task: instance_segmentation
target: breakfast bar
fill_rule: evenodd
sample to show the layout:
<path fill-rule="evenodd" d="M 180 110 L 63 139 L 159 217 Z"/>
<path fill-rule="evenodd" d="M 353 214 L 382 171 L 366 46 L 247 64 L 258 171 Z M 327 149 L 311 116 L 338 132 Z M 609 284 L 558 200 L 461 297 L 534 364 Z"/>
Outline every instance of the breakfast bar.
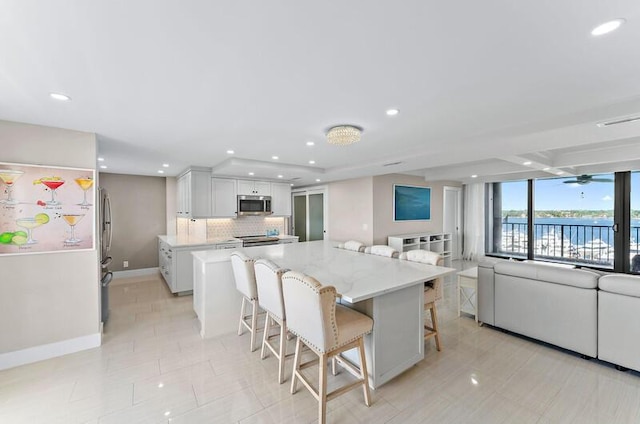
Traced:
<path fill-rule="evenodd" d="M 377 388 L 424 358 L 423 298 L 424 282 L 453 273 L 455 269 L 423 264 L 338 249 L 333 241 L 316 241 L 303 243 L 245 248 L 241 250 L 251 257 L 269 259 L 282 267 L 302 272 L 315 278 L 324 285 L 333 285 L 341 295 L 340 302 L 372 317 L 374 321 L 373 331 L 365 339 L 367 361 L 371 388 Z M 201 337 L 206 338 L 237 331 L 239 306 L 241 302 L 241 295 L 236 291 L 230 260 L 230 251 L 211 250 L 194 252 L 194 307 L 201 326 Z"/>

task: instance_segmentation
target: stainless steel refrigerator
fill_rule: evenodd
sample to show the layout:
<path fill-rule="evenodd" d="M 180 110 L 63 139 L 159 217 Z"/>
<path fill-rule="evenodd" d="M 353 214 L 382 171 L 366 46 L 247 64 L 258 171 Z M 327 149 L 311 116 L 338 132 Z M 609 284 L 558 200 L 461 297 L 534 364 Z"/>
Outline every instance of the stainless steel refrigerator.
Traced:
<path fill-rule="evenodd" d="M 100 280 L 101 294 L 101 320 L 104 324 L 108 320 L 109 314 L 109 303 L 108 286 L 112 279 L 113 275 L 109 270 L 109 266 L 112 261 L 112 258 L 109 254 L 112 238 L 112 227 L 111 204 L 110 198 L 108 192 L 103 188 L 98 188 L 99 198 L 99 229 L 101 276 Z"/>

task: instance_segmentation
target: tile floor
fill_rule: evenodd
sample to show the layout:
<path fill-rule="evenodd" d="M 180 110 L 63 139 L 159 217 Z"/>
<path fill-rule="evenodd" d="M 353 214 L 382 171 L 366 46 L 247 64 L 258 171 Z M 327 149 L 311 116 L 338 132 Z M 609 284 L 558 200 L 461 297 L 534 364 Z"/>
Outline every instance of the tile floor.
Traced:
<path fill-rule="evenodd" d="M 128 423 L 313 423 L 317 417 L 316 402 L 302 386 L 296 395 L 289 395 L 290 369 L 286 373 L 288 380 L 282 385 L 276 384 L 277 364 L 273 356 L 260 361 L 259 351 L 249 353 L 247 333 L 242 338 L 234 334 L 208 340 L 200 339 L 190 297 L 172 297 L 159 277 L 115 280 L 111 287 L 111 316 L 106 328 L 102 347 L 0 372 L 0 423 Z M 604 363 L 583 360 L 579 356 L 486 327 L 478 327 L 469 316 L 458 318 L 455 309 L 454 285 L 450 283 L 445 286 L 446 300 L 438 304 L 444 349 L 439 353 L 429 341 L 424 360 L 391 382 L 372 392 L 373 404 L 368 409 L 363 403 L 361 390 L 355 390 L 328 403 L 328 422 L 336 423 L 640 423 L 640 374 L 631 372 L 623 373 Z M 344 371 L 335 378 L 334 384 L 350 377 Z"/>

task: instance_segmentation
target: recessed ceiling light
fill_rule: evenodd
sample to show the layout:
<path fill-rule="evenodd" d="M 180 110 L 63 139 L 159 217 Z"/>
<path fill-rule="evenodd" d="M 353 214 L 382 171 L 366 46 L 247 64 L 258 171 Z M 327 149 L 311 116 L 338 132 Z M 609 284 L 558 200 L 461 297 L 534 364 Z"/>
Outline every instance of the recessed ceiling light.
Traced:
<path fill-rule="evenodd" d="M 315 164 L 315 160 L 309 160 L 309 162 L 307 163 L 311 164 Z"/>
<path fill-rule="evenodd" d="M 548 171 L 551 169 L 549 167 L 545 167 L 544 169 L 543 167 L 543 171 Z"/>
<path fill-rule="evenodd" d="M 472 177 L 470 178 L 476 178 L 479 176 L 475 174 L 474 174 L 470 176 Z"/>
<path fill-rule="evenodd" d="M 168 168 L 170 165 L 167 163 L 162 164 L 163 167 Z"/>
<path fill-rule="evenodd" d="M 527 165 L 527 166 L 532 164 L 532 162 L 530 161 L 527 161 L 523 162 L 523 165 Z"/>
<path fill-rule="evenodd" d="M 164 172 L 165 171 L 161 170 L 156 171 L 160 174 L 164 174 Z"/>
<path fill-rule="evenodd" d="M 234 154 L 235 153 L 234 150 L 227 150 L 226 153 L 229 154 Z"/>
<path fill-rule="evenodd" d="M 306 144 L 308 146 L 313 146 L 316 144 L 312 141 L 307 141 Z"/>
<path fill-rule="evenodd" d="M 279 157 L 274 155 L 273 157 L 272 155 L 272 159 L 274 160 L 278 160 L 279 158 Z"/>
<path fill-rule="evenodd" d="M 279 175 L 276 177 L 280 178 L 283 178 L 283 175 Z"/>
<path fill-rule="evenodd" d="M 248 175 L 253 176 L 254 174 L 254 172 L 249 172 Z"/>
<path fill-rule="evenodd" d="M 57 100 L 62 101 L 70 101 L 71 99 L 70 97 L 64 94 L 58 93 L 50 93 L 50 97 Z"/>
<path fill-rule="evenodd" d="M 399 110 L 397 109 L 388 109 L 386 112 L 387 115 L 390 116 L 394 116 L 398 114 L 399 112 Z"/>
<path fill-rule="evenodd" d="M 100 165 L 100 168 L 103 169 L 107 169 L 107 166 L 105 165 Z"/>
<path fill-rule="evenodd" d="M 295 185 L 292 183 L 289 185 L 292 187 Z"/>
<path fill-rule="evenodd" d="M 103 157 L 99 157 L 96 159 L 100 162 L 104 161 L 104 158 Z"/>
<path fill-rule="evenodd" d="M 590 33 L 594 36 L 598 36 L 606 34 L 616 30 L 625 22 L 625 19 L 619 18 L 621 19 L 615 19 L 604 23 L 594 28 Z"/>
<path fill-rule="evenodd" d="M 158 384 L 158 388 L 163 388 L 164 386 L 164 385 L 162 382 Z"/>
<path fill-rule="evenodd" d="M 314 180 L 317 182 L 318 182 L 322 181 L 319 179 Z"/>
<path fill-rule="evenodd" d="M 564 171 L 559 171 L 558 170 L 557 175 L 561 175 L 564 174 Z"/>

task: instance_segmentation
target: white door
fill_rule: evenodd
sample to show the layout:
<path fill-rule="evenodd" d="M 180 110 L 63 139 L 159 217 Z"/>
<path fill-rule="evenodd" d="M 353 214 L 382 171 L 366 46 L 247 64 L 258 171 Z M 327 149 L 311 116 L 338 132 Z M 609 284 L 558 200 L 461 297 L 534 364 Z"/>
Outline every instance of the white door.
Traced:
<path fill-rule="evenodd" d="M 452 244 L 451 248 L 453 260 L 461 259 L 462 255 L 462 249 L 463 245 L 462 234 L 463 211 L 462 206 L 462 188 L 458 187 L 448 187 L 444 187 L 443 203 L 444 207 L 443 214 L 443 232 L 451 234 L 452 240 Z"/>

